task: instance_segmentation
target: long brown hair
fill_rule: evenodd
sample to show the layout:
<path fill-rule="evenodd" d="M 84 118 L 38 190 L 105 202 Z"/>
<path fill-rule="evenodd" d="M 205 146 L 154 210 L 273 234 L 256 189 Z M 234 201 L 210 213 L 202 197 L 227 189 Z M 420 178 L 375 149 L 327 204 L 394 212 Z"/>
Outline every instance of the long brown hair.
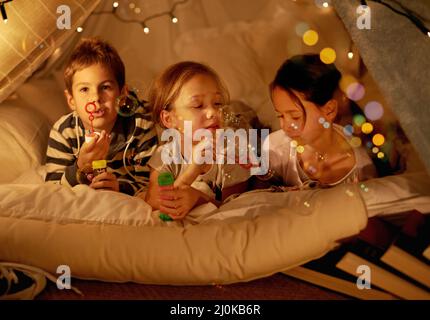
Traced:
<path fill-rule="evenodd" d="M 170 66 L 162 72 L 160 76 L 155 79 L 149 91 L 148 96 L 149 107 L 151 108 L 154 122 L 161 125 L 160 116 L 162 110 L 171 110 L 173 103 L 177 98 L 183 85 L 196 75 L 208 75 L 214 79 L 221 92 L 224 104 L 228 104 L 230 99 L 228 91 L 217 73 L 213 69 L 206 65 L 200 63 L 189 61 L 183 61 Z"/>

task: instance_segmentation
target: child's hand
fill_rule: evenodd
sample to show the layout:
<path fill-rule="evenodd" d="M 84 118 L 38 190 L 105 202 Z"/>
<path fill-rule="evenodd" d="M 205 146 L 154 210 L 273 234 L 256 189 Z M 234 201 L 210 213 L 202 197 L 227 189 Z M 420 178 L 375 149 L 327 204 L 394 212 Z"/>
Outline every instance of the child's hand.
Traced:
<path fill-rule="evenodd" d="M 109 148 L 111 137 L 103 130 L 100 135 L 93 138 L 89 143 L 85 143 L 80 150 L 77 162 L 78 168 L 81 169 L 87 165 L 91 165 L 93 160 L 98 160 L 105 159 L 107 155 Z"/>
<path fill-rule="evenodd" d="M 116 177 L 113 173 L 109 172 L 103 172 L 93 178 L 91 184 L 89 185 L 91 188 L 98 189 L 106 189 L 119 192 L 119 183 Z"/>
<path fill-rule="evenodd" d="M 215 156 L 216 143 L 211 144 L 213 140 L 209 140 L 204 138 L 196 145 L 192 147 L 192 163 L 188 167 L 185 172 L 180 175 L 175 181 L 174 186 L 177 187 L 184 185 L 190 186 L 195 180 L 198 176 L 204 174 L 209 171 L 214 164 L 216 159 Z M 209 161 L 201 161 L 205 159 Z M 209 155 L 204 153 L 209 152 Z"/>
<path fill-rule="evenodd" d="M 191 186 L 191 184 L 195 181 L 198 176 L 203 174 L 210 170 L 212 164 L 200 164 L 192 163 L 175 181 L 173 186 L 177 187 L 185 185 Z"/>
<path fill-rule="evenodd" d="M 183 219 L 195 206 L 198 202 L 201 196 L 201 192 L 189 186 L 182 186 L 177 188 L 173 188 L 170 190 L 160 190 L 160 211 L 161 211 L 169 215 L 173 220 Z"/>

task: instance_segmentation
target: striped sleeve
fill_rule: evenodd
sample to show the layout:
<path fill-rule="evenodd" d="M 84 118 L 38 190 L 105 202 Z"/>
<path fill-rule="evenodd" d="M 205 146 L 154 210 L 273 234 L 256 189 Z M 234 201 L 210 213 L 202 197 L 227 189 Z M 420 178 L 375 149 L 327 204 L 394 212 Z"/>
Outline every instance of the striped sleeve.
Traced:
<path fill-rule="evenodd" d="M 46 168 L 47 174 L 44 181 L 70 186 L 78 184 L 76 175 L 77 171 L 76 158 L 73 151 L 73 147 L 70 141 L 76 140 L 76 136 L 72 127 L 73 115 L 69 114 L 61 118 L 53 127 L 50 132 L 48 143 L 46 158 Z"/>

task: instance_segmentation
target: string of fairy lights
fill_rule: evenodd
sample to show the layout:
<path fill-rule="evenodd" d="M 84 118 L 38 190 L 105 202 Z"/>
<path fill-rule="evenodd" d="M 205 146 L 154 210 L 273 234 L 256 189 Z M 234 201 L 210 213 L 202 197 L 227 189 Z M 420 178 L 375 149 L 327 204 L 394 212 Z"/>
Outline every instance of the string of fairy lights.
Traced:
<path fill-rule="evenodd" d="M 169 17 L 172 23 L 175 24 L 179 22 L 179 20 L 175 13 L 177 6 L 182 5 L 188 2 L 190 0 L 181 0 L 174 3 L 170 9 L 171 10 L 164 11 L 157 13 L 148 16 L 143 19 L 128 19 L 124 18 L 118 13 L 118 9 L 120 6 L 120 2 L 115 0 L 112 4 L 112 9 L 110 10 L 98 11 L 92 12 L 90 16 L 102 15 L 107 14 L 113 15 L 115 18 L 124 23 L 128 23 L 137 24 L 141 25 L 145 34 L 149 34 L 150 30 L 148 22 L 157 18 L 165 16 Z M 136 14 L 140 14 L 143 10 L 133 2 L 128 4 L 129 9 Z M 82 32 L 84 27 L 79 26 L 76 30 L 78 32 Z"/>

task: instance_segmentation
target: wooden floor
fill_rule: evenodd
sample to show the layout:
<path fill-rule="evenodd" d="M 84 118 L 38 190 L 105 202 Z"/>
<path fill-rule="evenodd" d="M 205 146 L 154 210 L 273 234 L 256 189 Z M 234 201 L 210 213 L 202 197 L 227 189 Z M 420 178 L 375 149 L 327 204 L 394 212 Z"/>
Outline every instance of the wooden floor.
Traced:
<path fill-rule="evenodd" d="M 244 283 L 239 283 L 221 286 L 178 286 L 156 285 L 148 285 L 132 283 L 113 283 L 72 279 L 72 285 L 82 291 L 84 296 L 79 295 L 70 290 L 61 290 L 57 289 L 56 285 L 50 282 L 45 289 L 36 299 L 39 300 L 49 300 L 56 299 L 60 300 L 77 299 L 106 300 L 106 299 L 125 300 L 240 300 L 342 300 L 349 299 L 348 297 L 307 283 L 290 277 L 283 274 L 276 274 L 272 276 Z"/>

